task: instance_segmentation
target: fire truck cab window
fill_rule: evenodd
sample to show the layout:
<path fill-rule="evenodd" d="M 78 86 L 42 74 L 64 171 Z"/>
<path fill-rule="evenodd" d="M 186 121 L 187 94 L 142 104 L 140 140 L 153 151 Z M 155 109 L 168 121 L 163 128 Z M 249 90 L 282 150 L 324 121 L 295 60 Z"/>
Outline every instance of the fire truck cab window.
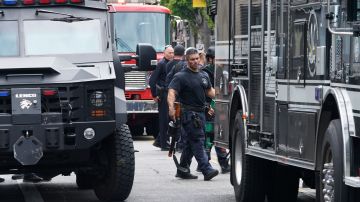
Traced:
<path fill-rule="evenodd" d="M 304 70 L 305 60 L 304 62 L 305 56 L 305 51 L 306 49 L 305 44 L 306 28 L 306 24 L 303 20 L 299 22 L 295 22 L 293 28 L 293 33 L 292 37 L 291 42 L 290 52 L 292 60 L 292 64 L 290 68 L 290 78 L 293 79 L 297 78 L 300 73 L 302 78 L 304 75 L 303 68 Z"/>
<path fill-rule="evenodd" d="M 100 24 L 100 20 L 81 21 L 69 23 L 46 20 L 37 20 L 35 21 L 29 20 L 24 22 L 24 29 L 25 51 L 25 55 L 45 55 L 68 54 L 102 53 L 101 41 L 102 37 L 101 35 L 102 31 Z"/>
<path fill-rule="evenodd" d="M 165 45 L 167 44 L 165 35 L 168 34 L 164 31 L 159 30 L 166 30 L 166 23 L 168 23 L 166 19 L 166 14 L 162 13 L 129 13 L 114 13 L 114 20 L 116 40 L 116 45 L 119 52 L 135 52 L 136 45 L 139 43 L 148 43 L 152 44 L 157 52 L 162 52 Z"/>
<path fill-rule="evenodd" d="M 18 22 L 16 21 L 0 21 L 0 57 L 15 56 L 19 55 L 19 43 L 18 26 Z"/>

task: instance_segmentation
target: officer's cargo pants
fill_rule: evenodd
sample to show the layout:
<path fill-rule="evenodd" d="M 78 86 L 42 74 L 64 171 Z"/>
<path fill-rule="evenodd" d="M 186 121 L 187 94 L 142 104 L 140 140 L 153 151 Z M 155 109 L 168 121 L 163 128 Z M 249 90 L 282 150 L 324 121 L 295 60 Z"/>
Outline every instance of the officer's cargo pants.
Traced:
<path fill-rule="evenodd" d="M 208 174 L 212 169 L 212 167 L 209 162 L 206 154 L 204 148 L 205 135 L 204 131 L 205 123 L 205 112 L 184 111 L 181 118 L 182 120 L 182 125 L 185 131 L 182 137 L 183 139 L 183 150 L 180 161 L 180 165 L 183 167 L 190 167 L 192 157 L 194 156 L 198 163 L 200 169 L 204 175 Z M 199 125 L 193 120 L 196 118 L 201 121 Z"/>

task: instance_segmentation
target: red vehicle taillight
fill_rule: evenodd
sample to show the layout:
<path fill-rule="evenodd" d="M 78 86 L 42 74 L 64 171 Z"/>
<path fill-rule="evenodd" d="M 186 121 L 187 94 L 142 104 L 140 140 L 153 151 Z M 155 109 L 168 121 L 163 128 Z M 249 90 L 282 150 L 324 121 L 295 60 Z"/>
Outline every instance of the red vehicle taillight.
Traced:
<path fill-rule="evenodd" d="M 35 0 L 22 0 L 22 3 L 25 5 L 31 5 L 35 4 Z"/>
<path fill-rule="evenodd" d="M 59 4 L 63 4 L 68 2 L 68 0 L 55 0 L 55 3 Z"/>
<path fill-rule="evenodd" d="M 43 96 L 53 96 L 57 94 L 57 91 L 55 90 L 43 90 L 42 93 Z"/>
<path fill-rule="evenodd" d="M 42 4 L 50 4 L 51 2 L 51 0 L 39 0 L 39 3 Z"/>

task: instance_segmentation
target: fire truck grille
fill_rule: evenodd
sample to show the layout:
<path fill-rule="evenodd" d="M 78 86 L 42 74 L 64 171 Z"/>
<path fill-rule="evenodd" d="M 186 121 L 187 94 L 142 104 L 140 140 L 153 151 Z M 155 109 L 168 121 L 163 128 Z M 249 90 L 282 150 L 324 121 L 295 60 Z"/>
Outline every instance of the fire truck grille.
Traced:
<path fill-rule="evenodd" d="M 129 72 L 125 73 L 125 79 L 126 89 L 144 89 L 147 87 L 147 83 L 146 72 L 145 72 L 131 71 L 133 72 Z"/>

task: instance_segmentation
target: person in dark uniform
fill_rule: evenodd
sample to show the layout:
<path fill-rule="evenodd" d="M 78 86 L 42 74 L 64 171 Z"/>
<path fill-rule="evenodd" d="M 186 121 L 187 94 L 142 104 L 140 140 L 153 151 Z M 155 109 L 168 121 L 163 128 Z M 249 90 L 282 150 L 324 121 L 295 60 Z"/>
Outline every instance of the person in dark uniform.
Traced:
<path fill-rule="evenodd" d="M 185 179 L 196 179 L 197 176 L 190 174 L 190 167 L 192 157 L 195 156 L 195 158 L 198 163 L 200 169 L 204 176 L 204 180 L 207 181 L 218 175 L 219 172 L 210 165 L 209 161 L 204 149 L 204 145 L 205 135 L 204 131 L 205 123 L 205 104 L 206 96 L 213 98 L 215 95 L 215 90 L 212 88 L 210 80 L 207 74 L 200 69 L 199 64 L 199 56 L 198 51 L 194 48 L 190 48 L 185 53 L 187 64 L 186 68 L 176 74 L 168 87 L 168 95 L 169 115 L 172 120 L 175 120 L 175 113 L 174 104 L 177 95 L 181 104 L 181 122 L 185 132 L 183 135 L 183 141 L 184 145 L 180 161 L 180 166 L 186 168 L 189 172 L 185 172 L 178 169 L 176 176 Z"/>
<path fill-rule="evenodd" d="M 150 78 L 149 83 L 154 101 L 158 103 L 159 119 L 159 134 L 155 141 L 153 145 L 158 147 L 160 146 L 162 151 L 165 151 L 169 149 L 168 140 L 169 138 L 167 134 L 167 129 L 169 120 L 168 117 L 168 110 L 166 89 L 165 83 L 166 77 L 166 64 L 173 59 L 174 55 L 174 50 L 172 46 L 166 46 L 164 52 L 164 57 L 158 63 L 156 68 L 153 72 Z"/>
<path fill-rule="evenodd" d="M 207 120 L 206 127 L 207 125 L 205 132 L 206 136 L 206 140 L 209 140 L 209 142 L 206 141 L 205 146 L 209 160 L 211 160 L 211 156 L 210 153 L 212 148 L 214 137 L 214 124 L 213 115 L 214 111 L 212 105 L 213 101 L 211 98 L 207 97 L 206 102 L 210 109 L 209 112 L 206 117 L 206 122 Z M 215 67 L 214 63 L 215 55 L 215 48 L 212 46 L 210 46 L 207 51 L 206 54 L 206 58 L 207 64 L 203 69 L 208 75 L 213 86 L 214 86 L 214 71 Z M 217 156 L 218 161 L 221 168 L 221 172 L 224 174 L 230 172 L 229 159 L 227 158 L 228 156 L 227 150 L 216 146 L 215 145 L 215 149 Z"/>
<path fill-rule="evenodd" d="M 180 45 L 176 45 L 174 48 L 174 56 L 173 60 L 167 63 L 166 68 L 166 74 L 169 75 L 169 74 L 173 69 L 173 68 L 179 64 L 180 65 L 185 64 L 184 57 L 185 50 L 184 46 Z M 167 87 L 170 83 L 172 79 L 172 78 L 167 79 L 168 75 L 166 78 L 166 85 Z M 179 70 L 181 70 L 180 67 Z"/>
<path fill-rule="evenodd" d="M 176 45 L 174 48 L 174 56 L 173 60 L 167 63 L 166 68 L 166 73 L 167 73 L 165 85 L 166 85 L 166 89 L 168 87 L 173 78 L 176 73 L 182 70 L 184 65 L 186 66 L 186 62 L 184 58 L 185 49 L 184 46 L 180 45 Z M 177 141 L 176 148 L 178 152 L 182 151 L 182 145 L 183 145 L 181 136 L 183 136 L 180 134 L 184 133 L 183 128 L 181 128 L 178 132 L 177 138 L 176 143 Z"/>
<path fill-rule="evenodd" d="M 187 67 L 187 62 L 184 57 L 184 56 L 182 57 L 183 59 L 179 61 L 171 68 L 170 67 L 168 68 L 167 66 L 168 71 L 166 79 L 166 84 L 168 87 L 170 83 L 174 77 L 174 75 Z M 184 52 L 188 51 L 186 50 L 193 48 L 191 47 L 189 48 L 187 48 Z"/>

